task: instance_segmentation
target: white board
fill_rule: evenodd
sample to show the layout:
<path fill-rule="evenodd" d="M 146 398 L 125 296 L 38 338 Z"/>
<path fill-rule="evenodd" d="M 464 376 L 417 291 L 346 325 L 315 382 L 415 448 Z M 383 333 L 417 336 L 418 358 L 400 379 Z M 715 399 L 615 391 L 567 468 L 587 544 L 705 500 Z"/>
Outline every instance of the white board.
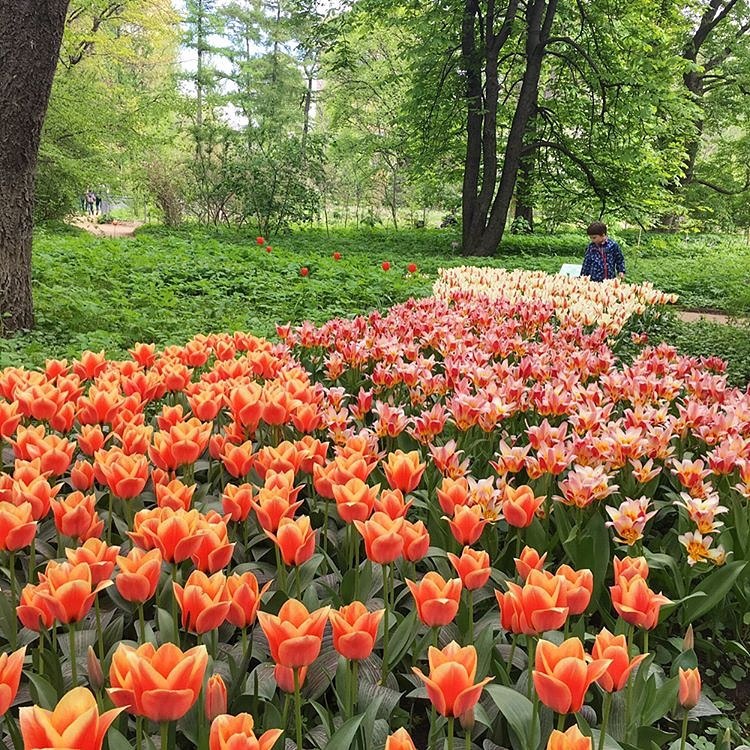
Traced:
<path fill-rule="evenodd" d="M 582 265 L 570 264 L 563 264 L 558 274 L 560 275 L 572 277 L 578 277 L 581 275 Z"/>

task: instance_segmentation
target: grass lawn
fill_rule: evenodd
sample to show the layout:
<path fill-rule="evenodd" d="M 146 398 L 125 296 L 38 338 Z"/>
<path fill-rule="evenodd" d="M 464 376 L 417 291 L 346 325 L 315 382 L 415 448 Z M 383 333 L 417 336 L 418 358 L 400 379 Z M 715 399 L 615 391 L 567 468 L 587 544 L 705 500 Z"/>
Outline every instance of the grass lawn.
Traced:
<path fill-rule="evenodd" d="M 428 295 L 438 267 L 468 263 L 557 271 L 563 262 L 579 262 L 587 238 L 576 235 L 508 236 L 495 258 L 466 260 L 451 245 L 459 239 L 453 230 L 340 230 L 306 229 L 272 240 L 273 251 L 267 254 L 248 234 L 191 228 L 173 232 L 160 227 L 145 227 L 131 240 L 97 239 L 77 230 L 57 226 L 36 231 L 34 251 L 34 284 L 37 331 L 0 343 L 0 365 L 41 363 L 46 356 L 74 356 L 84 349 L 104 349 L 117 356 L 135 341 L 154 341 L 161 345 L 183 342 L 197 332 L 241 329 L 272 336 L 275 322 L 325 319 L 383 308 L 413 295 Z M 684 307 L 722 310 L 737 315 L 750 315 L 750 248 L 741 239 L 700 237 L 687 240 L 652 234 L 638 247 L 635 235 L 621 237 L 630 281 L 650 281 L 663 290 L 680 293 Z M 750 378 L 750 333 L 747 329 L 701 323 L 686 324 L 668 317 L 657 333 L 691 354 L 717 354 L 730 360 L 732 381 L 745 384 Z M 420 271 L 410 275 L 405 268 L 413 261 Z M 392 266 L 387 273 L 380 266 L 386 259 Z M 310 269 L 307 277 L 300 276 L 302 266 Z M 332 259 L 333 252 L 341 252 L 341 261 Z"/>

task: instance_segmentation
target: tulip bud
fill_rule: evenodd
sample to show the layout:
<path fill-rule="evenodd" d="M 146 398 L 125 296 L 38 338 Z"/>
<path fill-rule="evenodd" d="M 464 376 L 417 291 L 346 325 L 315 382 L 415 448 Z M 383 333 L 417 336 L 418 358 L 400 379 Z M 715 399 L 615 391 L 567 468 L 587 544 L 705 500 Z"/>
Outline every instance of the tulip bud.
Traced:
<path fill-rule="evenodd" d="M 687 651 L 694 649 L 694 633 L 693 628 L 691 623 L 688 627 L 683 640 L 683 650 Z"/>
<path fill-rule="evenodd" d="M 681 706 L 687 710 L 694 708 L 698 704 L 701 693 L 701 678 L 698 668 L 688 669 L 679 668 L 679 695 L 678 699 Z"/>
<path fill-rule="evenodd" d="M 213 674 L 208 681 L 205 696 L 205 715 L 210 723 L 218 716 L 227 713 L 227 689 L 225 683 L 219 674 Z"/>
<path fill-rule="evenodd" d="M 102 667 L 100 662 L 92 646 L 89 645 L 87 655 L 87 667 L 89 683 L 94 690 L 98 692 L 102 689 L 105 683 Z"/>
<path fill-rule="evenodd" d="M 475 719 L 474 706 L 459 716 L 459 720 L 462 727 L 468 734 L 473 730 Z"/>

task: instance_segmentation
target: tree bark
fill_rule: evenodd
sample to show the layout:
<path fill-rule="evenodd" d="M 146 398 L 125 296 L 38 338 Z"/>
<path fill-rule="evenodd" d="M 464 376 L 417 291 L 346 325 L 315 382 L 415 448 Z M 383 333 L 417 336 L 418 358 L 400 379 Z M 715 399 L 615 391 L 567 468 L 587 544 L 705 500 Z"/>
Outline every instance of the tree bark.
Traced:
<path fill-rule="evenodd" d="M 0 0 L 0 133 L 0 336 L 32 328 L 34 320 L 31 287 L 31 261 L 35 174 L 41 134 L 61 44 L 69 0 Z"/>
<path fill-rule="evenodd" d="M 532 201 L 532 189 L 534 178 L 534 154 L 529 154 L 522 157 L 520 161 L 515 193 L 515 209 L 514 218 L 519 219 L 523 219 L 528 225 L 529 229 L 533 232 L 534 224 L 534 209 Z"/>
<path fill-rule="evenodd" d="M 504 150 L 502 168 L 498 169 L 496 125 L 499 89 L 498 76 L 499 53 L 511 33 L 519 3 L 510 0 L 506 6 L 502 26 L 495 32 L 495 2 L 488 1 L 480 34 L 484 42 L 480 55 L 477 43 L 477 22 L 482 23 L 478 0 L 466 0 L 462 30 L 462 57 L 467 80 L 466 97 L 468 103 L 467 126 L 467 145 L 463 189 L 463 254 L 486 256 L 494 254 L 502 238 L 513 195 L 524 146 L 524 135 L 535 110 L 543 58 L 557 8 L 557 0 L 531 0 L 525 4 L 525 67 L 521 87 Z M 485 83 L 482 87 L 482 66 Z"/>

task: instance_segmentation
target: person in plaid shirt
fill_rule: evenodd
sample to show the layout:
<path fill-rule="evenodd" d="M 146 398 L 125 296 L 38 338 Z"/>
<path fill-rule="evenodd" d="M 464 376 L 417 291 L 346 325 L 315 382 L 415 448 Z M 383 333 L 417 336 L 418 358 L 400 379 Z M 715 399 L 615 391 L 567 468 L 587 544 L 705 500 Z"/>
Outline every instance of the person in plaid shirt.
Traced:
<path fill-rule="evenodd" d="M 581 276 L 586 276 L 595 281 L 625 276 L 625 264 L 623 254 L 617 242 L 607 236 L 607 225 L 601 222 L 592 222 L 587 229 L 587 233 L 591 241 L 586 250 L 581 271 Z"/>

